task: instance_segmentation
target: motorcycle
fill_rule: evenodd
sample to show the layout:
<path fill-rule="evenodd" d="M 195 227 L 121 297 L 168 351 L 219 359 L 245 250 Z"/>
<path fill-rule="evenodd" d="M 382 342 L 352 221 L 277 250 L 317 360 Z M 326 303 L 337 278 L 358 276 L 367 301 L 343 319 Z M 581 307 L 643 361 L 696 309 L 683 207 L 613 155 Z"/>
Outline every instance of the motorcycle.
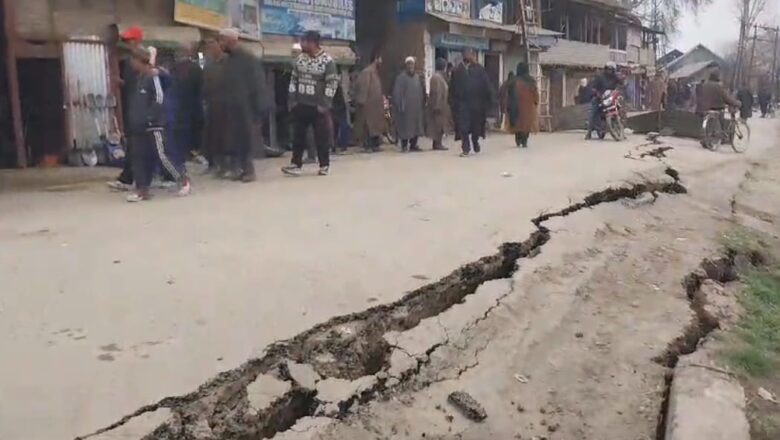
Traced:
<path fill-rule="evenodd" d="M 625 128 L 623 121 L 623 111 L 622 97 L 619 91 L 615 90 L 606 90 L 600 98 L 599 107 L 599 124 L 597 128 L 597 133 L 600 139 L 604 139 L 607 132 L 617 141 L 621 141 L 626 139 Z"/>
<path fill-rule="evenodd" d="M 389 97 L 384 95 L 383 99 L 384 109 L 384 115 L 386 126 L 384 136 L 386 140 L 389 144 L 396 145 L 398 141 L 395 130 L 395 127 L 393 117 L 392 105 Z"/>

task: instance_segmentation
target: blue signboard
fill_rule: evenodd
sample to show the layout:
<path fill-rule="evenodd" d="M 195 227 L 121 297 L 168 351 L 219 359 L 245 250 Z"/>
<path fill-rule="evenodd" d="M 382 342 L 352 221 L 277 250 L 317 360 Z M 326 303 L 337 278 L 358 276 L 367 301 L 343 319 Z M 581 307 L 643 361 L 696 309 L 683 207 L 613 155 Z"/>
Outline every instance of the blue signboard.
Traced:
<path fill-rule="evenodd" d="M 467 36 L 447 33 L 435 35 L 432 40 L 433 46 L 450 49 L 457 49 L 472 48 L 479 51 L 488 51 L 490 47 L 489 39 L 485 38 Z"/>
<path fill-rule="evenodd" d="M 354 0 L 265 0 L 262 10 L 262 32 L 269 34 L 292 35 L 300 35 L 309 30 L 319 31 L 324 38 L 355 41 L 356 37 Z"/>

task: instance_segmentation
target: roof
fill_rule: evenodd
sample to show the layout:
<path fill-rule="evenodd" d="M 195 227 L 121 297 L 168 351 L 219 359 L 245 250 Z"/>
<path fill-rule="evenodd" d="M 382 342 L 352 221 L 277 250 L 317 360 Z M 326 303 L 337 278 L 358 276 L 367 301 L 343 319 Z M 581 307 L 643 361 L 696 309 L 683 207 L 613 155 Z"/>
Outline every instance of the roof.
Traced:
<path fill-rule="evenodd" d="M 711 61 L 715 62 L 720 65 L 724 65 L 726 64 L 725 60 L 708 48 L 702 44 L 698 44 L 698 45 L 694 47 L 681 56 L 675 59 L 664 66 L 664 68 L 668 71 L 674 70 L 674 66 L 683 62 L 686 58 L 690 56 L 694 53 L 698 51 L 705 51 L 709 55 L 712 60 Z"/>
<path fill-rule="evenodd" d="M 673 73 L 668 77 L 671 79 L 678 79 L 687 78 L 695 75 L 706 69 L 713 67 L 718 67 L 718 63 L 714 61 L 703 61 L 705 62 L 694 63 L 683 67 Z"/>
<path fill-rule="evenodd" d="M 450 23 L 501 30 L 518 34 L 523 34 L 518 24 L 501 24 L 490 21 L 477 19 L 466 18 L 458 16 L 434 12 L 427 12 L 428 15 Z M 564 35 L 560 32 L 533 26 L 529 27 L 529 36 L 546 37 L 556 37 Z"/>
<path fill-rule="evenodd" d="M 677 49 L 675 49 L 662 56 L 657 60 L 657 65 L 664 66 L 684 55 L 683 52 Z"/>

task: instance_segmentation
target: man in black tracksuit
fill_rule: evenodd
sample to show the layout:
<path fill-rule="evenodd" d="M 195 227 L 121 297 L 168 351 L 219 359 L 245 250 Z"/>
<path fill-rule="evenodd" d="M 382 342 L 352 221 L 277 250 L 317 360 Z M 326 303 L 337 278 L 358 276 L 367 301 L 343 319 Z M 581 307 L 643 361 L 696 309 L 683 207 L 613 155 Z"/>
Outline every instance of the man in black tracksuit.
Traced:
<path fill-rule="evenodd" d="M 303 165 L 303 155 L 307 145 L 307 131 L 311 125 L 314 129 L 320 168 L 319 175 L 326 176 L 329 172 L 330 149 L 333 142 L 333 131 L 330 113 L 335 95 L 339 85 L 339 76 L 336 64 L 332 57 L 320 47 L 320 33 L 308 31 L 301 40 L 302 53 L 294 63 L 289 90 L 289 99 L 293 107 L 292 113 L 294 122 L 294 137 L 292 165 L 284 167 L 282 171 L 286 174 L 295 176 L 300 175 Z"/>
<path fill-rule="evenodd" d="M 128 96 L 126 133 L 133 152 L 132 159 L 133 174 L 135 179 L 136 192 L 127 197 L 128 202 L 136 202 L 147 200 L 150 196 L 149 190 L 158 161 L 180 185 L 179 195 L 183 196 L 188 195 L 191 189 L 183 162 L 174 163 L 166 152 L 164 130 L 166 123 L 164 102 L 165 98 L 158 71 L 149 63 L 150 55 L 147 50 L 140 48 L 134 50 L 130 62 L 138 75 L 135 88 Z"/>

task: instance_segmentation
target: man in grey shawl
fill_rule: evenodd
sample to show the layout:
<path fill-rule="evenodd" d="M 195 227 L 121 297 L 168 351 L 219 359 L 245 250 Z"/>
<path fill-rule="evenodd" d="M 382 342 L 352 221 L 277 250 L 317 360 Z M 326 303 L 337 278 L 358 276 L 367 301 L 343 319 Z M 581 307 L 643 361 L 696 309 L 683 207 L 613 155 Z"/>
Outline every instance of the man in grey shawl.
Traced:
<path fill-rule="evenodd" d="M 406 152 L 410 151 L 415 152 L 421 151 L 418 142 L 418 138 L 424 135 L 424 124 L 425 88 L 422 76 L 415 71 L 416 63 L 414 57 L 407 57 L 405 64 L 405 70 L 399 74 L 395 82 L 392 98 L 395 113 L 394 120 L 398 137 L 401 141 L 402 151 Z"/>
<path fill-rule="evenodd" d="M 447 64 L 446 60 L 440 58 L 435 61 L 436 72 L 432 76 L 430 82 L 430 88 L 427 106 L 428 120 L 427 127 L 429 136 L 433 139 L 433 150 L 448 150 L 443 144 L 443 139 L 444 135 L 449 128 L 451 116 L 449 102 L 449 88 L 448 83 L 445 77 Z"/>

